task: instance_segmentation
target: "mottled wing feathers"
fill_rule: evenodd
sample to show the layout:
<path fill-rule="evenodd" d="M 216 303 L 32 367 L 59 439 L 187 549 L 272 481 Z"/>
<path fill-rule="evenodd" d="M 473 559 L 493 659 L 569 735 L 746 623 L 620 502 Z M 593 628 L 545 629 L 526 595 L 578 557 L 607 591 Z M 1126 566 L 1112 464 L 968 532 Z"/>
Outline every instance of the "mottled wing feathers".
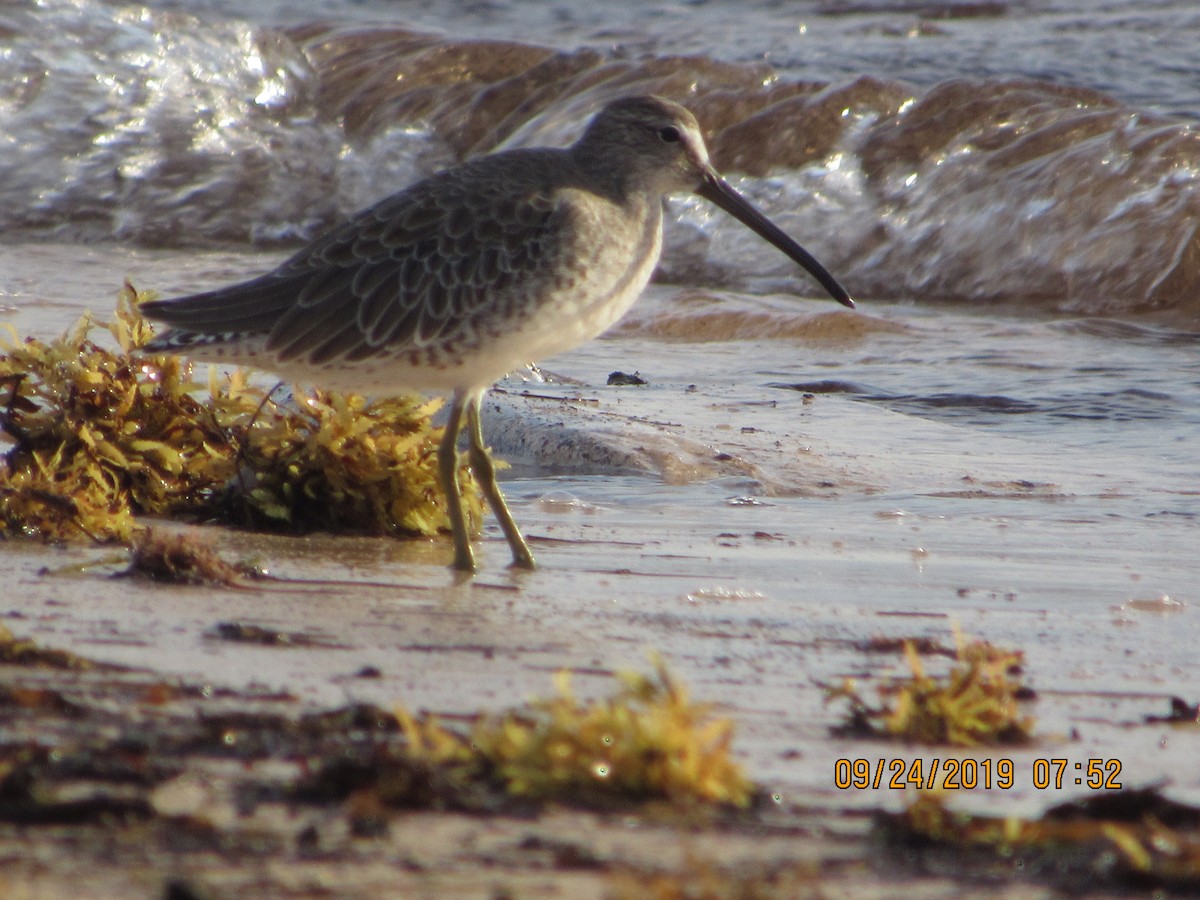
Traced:
<path fill-rule="evenodd" d="M 443 344 L 471 334 L 475 313 L 487 311 L 490 322 L 505 319 L 505 311 L 494 306 L 511 304 L 547 265 L 554 253 L 555 217 L 563 215 L 557 194 L 548 187 L 547 170 L 567 164 L 561 151 L 537 150 L 503 154 L 504 164 L 497 167 L 497 157 L 485 157 L 445 175 L 438 175 L 366 209 L 294 255 L 274 271 L 249 282 L 185 298 L 143 304 L 146 314 L 183 330 L 215 335 L 266 334 L 266 349 L 280 361 L 300 360 L 317 365 L 340 359 L 357 360 L 385 352 Z"/>

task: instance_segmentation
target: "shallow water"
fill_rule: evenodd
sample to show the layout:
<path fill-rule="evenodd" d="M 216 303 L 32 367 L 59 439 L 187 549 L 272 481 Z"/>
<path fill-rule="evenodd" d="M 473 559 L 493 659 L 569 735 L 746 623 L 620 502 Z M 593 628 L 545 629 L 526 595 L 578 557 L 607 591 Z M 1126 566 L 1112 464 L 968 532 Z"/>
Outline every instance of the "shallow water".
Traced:
<path fill-rule="evenodd" d="M 24 595 L 11 602 L 46 639 L 169 671 L 286 681 L 313 702 L 344 700 L 343 656 L 219 652 L 198 636 L 217 617 L 302 618 L 343 637 L 389 673 L 369 699 L 455 710 L 512 703 L 545 687 L 548 669 L 637 663 L 646 644 L 664 650 L 698 692 L 736 713 L 754 774 L 800 794 L 831 795 L 829 768 L 836 755 L 881 752 L 826 737 L 834 718 L 815 683 L 881 669 L 852 645 L 875 634 L 948 636 L 952 618 L 970 633 L 1025 650 L 1046 744 L 1076 758 L 1124 755 L 1130 784 L 1166 778 L 1177 793 L 1199 792 L 1187 736 L 1135 725 L 1176 693 L 1195 702 L 1200 506 L 1195 450 L 1200 436 L 1200 149 L 1192 41 L 1200 16 L 1189 2 L 1004 4 L 480 4 L 436 0 L 415 10 L 379 3 L 261 5 L 253 23 L 232 3 L 114 6 L 90 0 L 46 0 L 6 9 L 0 59 L 0 303 L 19 332 L 51 336 L 86 309 L 107 312 L 123 279 L 173 295 L 258 273 L 336 217 L 459 157 L 504 145 L 568 141 L 598 103 L 619 92 L 654 89 L 688 101 L 710 131 L 715 160 L 862 299 L 859 313 L 839 312 L 777 253 L 697 199 L 673 199 L 660 281 L 612 335 L 542 365 L 571 381 L 508 388 L 488 405 L 489 438 L 516 466 L 506 488 L 545 568 L 524 581 L 503 571 L 504 541 L 489 527 L 479 589 L 447 587 L 445 546 L 380 542 L 264 541 L 284 575 L 414 582 L 415 588 L 257 598 L 99 589 L 39 578 L 43 550 L 5 550 Z M 448 652 L 405 671 L 408 625 Z M 453 652 L 467 630 L 502 646 L 494 661 Z M 604 380 L 613 369 L 642 373 L 646 387 L 606 388 Z M 538 433 L 575 435 L 556 456 L 536 450 Z"/>

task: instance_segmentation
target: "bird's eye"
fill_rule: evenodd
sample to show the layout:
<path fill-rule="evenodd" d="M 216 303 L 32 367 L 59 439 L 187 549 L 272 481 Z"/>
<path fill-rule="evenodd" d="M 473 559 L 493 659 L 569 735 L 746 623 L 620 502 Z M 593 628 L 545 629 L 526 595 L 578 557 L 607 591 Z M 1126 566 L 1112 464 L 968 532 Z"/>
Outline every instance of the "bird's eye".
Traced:
<path fill-rule="evenodd" d="M 681 140 L 681 135 L 678 129 L 672 126 L 667 126 L 662 128 L 658 132 L 659 139 L 666 143 L 674 143 Z"/>

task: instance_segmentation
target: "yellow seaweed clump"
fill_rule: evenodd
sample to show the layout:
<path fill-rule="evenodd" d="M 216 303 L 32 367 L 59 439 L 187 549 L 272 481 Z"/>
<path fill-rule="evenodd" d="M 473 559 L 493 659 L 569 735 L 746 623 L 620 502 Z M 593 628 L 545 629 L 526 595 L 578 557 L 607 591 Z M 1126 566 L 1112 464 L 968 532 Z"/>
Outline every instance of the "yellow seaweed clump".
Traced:
<path fill-rule="evenodd" d="M 67 651 L 43 648 L 30 638 L 18 638 L 4 625 L 0 623 L 0 664 L 24 666 L 34 668 L 73 669 L 82 670 L 92 668 L 94 664 L 89 660 Z"/>
<path fill-rule="evenodd" d="M 437 477 L 435 432 L 428 422 L 442 402 L 411 397 L 388 398 L 368 403 L 362 396 L 313 390 L 286 407 L 265 408 L 254 420 L 242 444 L 237 482 L 222 497 L 222 519 L 259 527 L 375 533 L 432 534 L 449 526 Z M 482 515 L 477 492 L 468 501 L 469 516 L 477 523 Z"/>
<path fill-rule="evenodd" d="M 712 718 L 710 705 L 693 703 L 687 693 L 658 660 L 653 675 L 621 673 L 622 687 L 610 698 L 581 703 L 571 691 L 569 674 L 561 671 L 556 677 L 558 696 L 532 702 L 528 707 L 498 716 L 480 716 L 466 737 L 443 727 L 432 719 L 417 719 L 402 708 L 397 714 L 412 756 L 421 763 L 459 771 L 457 782 L 480 776 L 498 781 L 509 796 L 537 801 L 556 801 L 587 805 L 660 799 L 679 804 L 699 802 L 739 808 L 749 806 L 755 790 L 730 753 L 734 724 L 725 718 Z"/>
<path fill-rule="evenodd" d="M 430 534 L 449 527 L 436 474 L 436 448 L 442 432 L 429 421 L 438 404 L 412 397 L 368 402 L 357 396 L 316 392 L 279 404 L 242 369 L 221 378 L 212 369 L 206 385 L 192 380 L 191 366 L 175 357 L 141 352 L 153 331 L 136 309 L 146 297 L 127 284 L 119 297 L 115 318 L 105 325 L 117 350 L 93 342 L 94 321 L 87 315 L 64 336 L 50 342 L 12 337 L 0 345 L 0 430 L 13 442 L 0 467 L 0 533 L 58 540 L 86 538 L 130 544 L 137 530 L 136 515 L 183 515 L 206 520 L 294 530 L 328 529 L 372 534 L 395 533 Z M 481 520 L 481 501 L 467 467 L 460 473 L 468 515 L 475 525 Z"/>
<path fill-rule="evenodd" d="M 0 384 L 8 387 L 0 427 L 13 442 L 0 475 L 0 522 L 5 532 L 61 540 L 86 536 L 99 541 L 130 542 L 135 529 L 134 513 L 160 514 L 182 505 L 202 505 L 204 492 L 231 476 L 233 452 L 226 429 L 194 396 L 187 366 L 175 358 L 142 356 L 133 349 L 150 338 L 149 328 L 134 309 L 134 291 L 127 286 L 120 296 L 116 318 L 106 326 L 120 348 L 117 352 L 100 346 L 90 338 L 95 323 L 86 315 L 64 336 L 49 342 L 11 336 L 0 355 Z"/>
<path fill-rule="evenodd" d="M 903 740 L 929 745 L 973 746 L 1028 743 L 1032 738 L 1033 717 L 1023 715 L 1018 702 L 1028 694 L 1017 676 L 1023 656 L 1020 651 L 1001 649 L 983 640 L 969 641 L 956 630 L 956 653 L 948 674 L 941 679 L 929 675 L 912 641 L 904 641 L 904 653 L 912 675 L 879 688 L 885 704 L 874 710 L 858 695 L 852 681 L 829 692 L 829 699 L 845 699 L 851 704 L 850 720 L 840 731 Z"/>
<path fill-rule="evenodd" d="M 1037 818 L 987 816 L 953 811 L 941 795 L 923 792 L 903 813 L 881 813 L 876 826 L 879 836 L 910 858 L 935 847 L 952 852 L 960 868 L 969 864 L 972 872 L 985 871 L 990 860 L 995 871 L 1011 879 L 1015 860 L 1027 876 L 1057 879 L 1070 893 L 1109 893 L 1120 887 L 1144 893 L 1194 895 L 1200 887 L 1200 833 L 1197 808 L 1168 799 L 1155 789 L 1129 788 L 1114 782 L 1121 765 L 1115 759 L 1091 761 L 1102 766 L 1086 775 L 1088 786 L 1107 791 L 1056 805 Z M 1049 760 L 1051 784 L 1060 783 L 1063 771 L 1074 778 L 1069 759 Z"/>

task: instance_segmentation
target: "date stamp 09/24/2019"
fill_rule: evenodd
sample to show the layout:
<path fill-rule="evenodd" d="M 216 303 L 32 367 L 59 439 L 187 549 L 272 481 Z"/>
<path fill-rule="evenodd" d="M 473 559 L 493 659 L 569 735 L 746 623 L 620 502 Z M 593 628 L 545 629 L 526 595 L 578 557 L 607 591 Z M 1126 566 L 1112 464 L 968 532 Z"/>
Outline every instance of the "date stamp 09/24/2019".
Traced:
<path fill-rule="evenodd" d="M 1080 762 L 1061 758 L 1036 758 L 1020 767 L 1010 758 L 937 758 L 891 759 L 839 758 L 834 763 L 834 787 L 841 790 L 885 789 L 902 790 L 906 788 L 956 790 L 998 789 L 1005 790 L 1030 786 L 1037 790 L 1059 790 L 1072 787 L 1083 787 L 1094 790 L 1121 790 L 1122 761 L 1114 758 L 1091 758 Z"/>

